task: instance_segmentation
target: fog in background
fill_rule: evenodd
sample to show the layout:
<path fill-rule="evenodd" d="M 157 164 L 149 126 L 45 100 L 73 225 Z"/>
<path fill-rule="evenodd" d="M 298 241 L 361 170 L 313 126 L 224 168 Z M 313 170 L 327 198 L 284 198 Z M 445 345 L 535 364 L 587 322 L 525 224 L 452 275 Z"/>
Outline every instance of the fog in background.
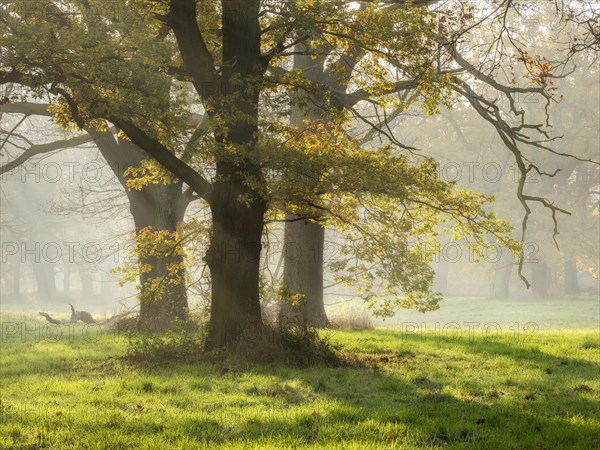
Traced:
<path fill-rule="evenodd" d="M 93 143 L 88 142 L 73 148 L 67 148 L 32 158 L 22 166 L 1 175 L 1 238 L 2 252 L 0 282 L 2 311 L 68 311 L 68 302 L 97 314 L 109 314 L 137 305 L 135 283 L 120 284 L 123 266 L 134 260 L 132 235 L 134 227 L 124 190 Z M 543 310 L 552 309 L 560 317 L 560 306 L 581 302 L 580 315 L 592 325 L 598 323 L 599 265 L 599 213 L 600 186 L 598 166 L 541 152 L 531 159 L 550 170 L 563 169 L 553 178 L 531 174 L 528 188 L 572 212 L 571 216 L 559 215 L 558 249 L 553 240 L 553 222 L 548 209 L 534 208 L 527 235 L 525 275 L 533 285 L 529 290 L 519 278 L 513 255 L 493 245 L 480 261 L 476 261 L 465 245 L 446 236 L 434 267 L 436 271 L 435 289 L 445 294 L 440 310 L 422 315 L 413 311 L 400 311 L 394 319 L 376 320 L 379 325 L 392 325 L 410 321 L 445 320 L 512 321 L 536 321 Z M 515 195 L 517 177 L 511 156 L 493 129 L 464 104 L 435 116 L 402 115 L 392 125 L 397 136 L 404 142 L 422 150 L 422 154 L 434 156 L 440 163 L 439 177 L 462 187 L 494 196 L 493 210 L 514 225 L 517 239 L 524 211 Z M 555 134 L 564 136 L 552 144 L 557 151 L 597 159 L 599 151 L 598 116 L 599 95 L 598 64 L 587 67 L 583 64 L 571 75 L 559 81 L 557 86 L 564 99 L 550 108 Z M 4 164 L 19 155 L 25 147 L 73 137 L 45 118 L 3 113 L 0 119 L 2 148 L 0 162 Z M 331 271 L 325 272 L 327 314 L 369 314 L 351 289 L 335 285 Z M 274 227 L 269 235 L 264 262 L 265 274 L 275 280 L 281 277 L 281 230 Z M 207 303 L 202 286 L 206 273 L 200 252 L 195 247 L 195 262 L 190 265 L 190 304 L 201 307 Z M 325 262 L 334 262 L 342 244 L 332 231 L 326 233 Z M 200 217 L 207 213 L 196 201 L 188 210 L 187 218 Z M 17 90 L 10 94 L 18 98 L 24 94 Z M 547 324 L 559 327 L 561 322 Z"/>

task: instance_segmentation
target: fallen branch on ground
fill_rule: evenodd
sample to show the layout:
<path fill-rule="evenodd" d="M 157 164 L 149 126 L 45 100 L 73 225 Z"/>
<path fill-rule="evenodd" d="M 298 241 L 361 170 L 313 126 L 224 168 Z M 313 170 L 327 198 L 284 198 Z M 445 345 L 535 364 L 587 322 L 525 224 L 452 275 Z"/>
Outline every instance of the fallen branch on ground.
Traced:
<path fill-rule="evenodd" d="M 46 318 L 47 321 L 55 325 L 59 325 L 67 323 L 77 323 L 79 320 L 87 324 L 112 325 L 116 321 L 123 318 L 128 316 L 134 313 L 136 311 L 130 311 L 120 314 L 115 315 L 107 319 L 103 320 L 95 320 L 90 312 L 84 311 L 77 311 L 70 303 L 71 311 L 71 317 L 69 321 L 63 321 L 59 320 L 52 317 L 47 313 L 43 312 L 39 312 L 40 315 Z"/>

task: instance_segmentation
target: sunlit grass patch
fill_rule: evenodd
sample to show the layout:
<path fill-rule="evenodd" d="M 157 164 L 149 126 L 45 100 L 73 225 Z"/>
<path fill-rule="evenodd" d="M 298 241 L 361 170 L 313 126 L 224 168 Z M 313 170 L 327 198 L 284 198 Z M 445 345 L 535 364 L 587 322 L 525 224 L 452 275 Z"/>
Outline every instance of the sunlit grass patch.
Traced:
<path fill-rule="evenodd" d="M 108 333 L 90 341 L 80 337 L 55 341 L 3 342 L 0 375 L 1 398 L 0 448 L 91 448 L 95 449 L 144 448 L 178 449 L 211 448 L 314 448 L 332 449 L 395 448 L 591 448 L 598 443 L 599 407 L 598 353 L 592 344 L 599 336 L 594 331 L 538 332 L 530 342 L 508 334 L 486 339 L 481 336 L 449 340 L 432 335 L 420 335 L 391 330 L 351 331 L 329 330 L 330 340 L 342 346 L 346 356 L 358 363 L 337 368 L 318 364 L 304 368 L 287 364 L 232 364 L 230 360 L 198 359 L 162 365 L 134 363 L 122 358 L 127 348 L 126 340 Z"/>

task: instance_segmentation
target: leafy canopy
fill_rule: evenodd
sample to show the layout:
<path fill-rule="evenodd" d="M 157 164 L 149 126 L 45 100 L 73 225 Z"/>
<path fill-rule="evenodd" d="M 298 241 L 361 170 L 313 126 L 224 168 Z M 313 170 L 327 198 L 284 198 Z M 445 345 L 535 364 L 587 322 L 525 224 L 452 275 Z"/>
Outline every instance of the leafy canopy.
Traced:
<path fill-rule="evenodd" d="M 241 81 L 232 75 L 225 86 L 210 84 L 200 90 L 185 72 L 177 44 L 164 21 L 170 2 L 137 0 L 121 4 L 113 13 L 99 0 L 79 0 L 67 2 L 39 1 L 41 15 L 26 8 L 27 0 L 4 4 L 1 30 L 3 57 L 0 70 L 4 79 L 28 86 L 39 95 L 48 95 L 54 102 L 52 109 L 59 125 L 106 130 L 106 122 L 127 122 L 213 182 L 218 181 L 212 168 L 223 161 L 238 168 L 253 195 L 241 195 L 238 202 L 255 202 L 258 195 L 269 204 L 268 216 L 275 220 L 290 212 L 335 228 L 345 240 L 342 258 L 334 264 L 340 281 L 361 286 L 367 302 L 376 307 L 375 295 L 384 294 L 383 302 L 376 303 L 380 314 L 389 315 L 399 306 L 427 310 L 435 307 L 440 296 L 431 290 L 433 273 L 430 267 L 439 224 L 448 224 L 455 238 L 469 238 L 475 250 L 486 244 L 490 234 L 517 252 L 518 246 L 510 242 L 510 227 L 484 207 L 493 198 L 460 189 L 439 179 L 436 162 L 408 152 L 400 146 L 388 143 L 378 147 L 368 146 L 351 132 L 357 127 L 355 105 L 360 102 L 406 111 L 415 103 L 429 114 L 437 113 L 439 104 L 451 105 L 450 74 L 441 72 L 435 56 L 440 44 L 431 36 L 440 26 L 427 7 L 382 5 L 377 2 L 338 5 L 328 1 L 263 1 L 260 17 L 262 52 L 268 62 L 266 71 L 253 73 Z M 221 2 L 203 1 L 197 19 L 206 46 L 215 64 L 215 74 L 239 62 L 222 60 Z M 259 132 L 253 145 L 237 145 L 227 140 L 233 125 L 252 121 L 251 113 L 235 107 L 256 89 L 261 95 Z M 177 181 L 150 160 L 137 169 L 129 171 L 131 189 L 142 189 L 149 184 Z M 323 79 L 315 80 L 302 71 L 290 69 L 291 57 L 300 53 L 322 63 Z M 290 107 L 314 104 L 317 97 L 321 120 L 306 120 L 301 126 L 289 124 L 288 117 Z M 401 86 L 412 87 L 419 95 L 410 97 L 396 95 Z M 244 171 L 248 165 L 259 166 L 261 177 Z M 209 119 L 199 124 L 192 117 L 204 113 Z"/>

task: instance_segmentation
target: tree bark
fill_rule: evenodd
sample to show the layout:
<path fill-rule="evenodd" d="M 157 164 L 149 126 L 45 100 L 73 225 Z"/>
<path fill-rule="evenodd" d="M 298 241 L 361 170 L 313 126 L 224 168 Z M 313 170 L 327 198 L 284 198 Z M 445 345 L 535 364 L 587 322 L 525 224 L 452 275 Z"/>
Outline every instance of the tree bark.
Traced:
<path fill-rule="evenodd" d="M 225 150 L 216 157 L 216 176 L 208 196 L 201 183 L 194 190 L 209 202 L 212 214 L 212 230 L 210 246 L 206 258 L 211 274 L 211 314 L 207 347 L 222 347 L 241 338 L 248 330 L 262 325 L 259 294 L 259 278 L 261 243 L 266 208 L 264 179 L 261 168 L 256 164 L 260 92 L 269 60 L 261 54 L 260 0 L 245 0 L 242 10 L 238 0 L 223 0 L 221 26 L 222 43 L 221 60 L 218 70 L 197 22 L 197 1 L 187 0 L 171 2 L 167 21 L 174 33 L 185 69 L 203 102 L 208 114 L 219 119 L 215 132 L 216 146 Z M 197 173 L 186 178 L 193 182 L 198 177 Z M 177 168 L 183 174 L 183 168 Z"/>
<path fill-rule="evenodd" d="M 284 266 L 283 283 L 290 294 L 302 296 L 299 302 L 293 305 L 283 299 L 279 313 L 279 322 L 283 324 L 297 324 L 320 328 L 329 326 L 329 321 L 325 312 L 324 303 L 323 281 L 324 275 L 324 240 L 325 228 L 318 223 L 307 220 L 300 220 L 296 215 L 287 215 L 284 233 Z M 323 83 L 327 81 L 324 67 L 325 59 L 322 55 L 315 59 L 306 55 L 295 55 L 294 60 L 294 68 L 302 71 L 304 76 L 316 83 Z M 322 100 L 311 96 L 312 107 L 304 107 L 299 104 L 292 106 L 290 120 L 291 125 L 302 127 L 305 120 L 324 120 L 318 109 L 322 104 Z M 298 96 L 310 94 L 298 92 Z"/>
<path fill-rule="evenodd" d="M 121 140 L 117 141 L 111 133 L 100 133 L 93 130 L 89 130 L 100 151 L 126 191 L 137 237 L 146 227 L 151 227 L 155 231 L 175 232 L 178 223 L 183 219 L 188 202 L 184 197 L 182 182 L 165 185 L 148 185 L 139 190 L 129 190 L 124 173 L 130 167 L 139 166 L 142 160 L 152 158 L 132 142 Z M 137 263 L 150 265 L 151 271 L 140 274 L 140 326 L 146 331 L 163 331 L 171 327 L 175 321 L 187 318 L 188 310 L 187 290 L 184 277 L 173 277 L 167 268 L 177 265 L 184 267 L 184 257 L 177 252 L 140 259 Z M 149 285 L 152 280 L 160 280 L 160 290 L 151 289 Z M 138 254 L 143 254 L 143 249 L 138 249 Z"/>
<path fill-rule="evenodd" d="M 323 259 L 325 230 L 320 224 L 306 220 L 298 220 L 297 216 L 287 215 L 284 236 L 284 266 L 283 283 L 290 294 L 299 294 L 303 296 L 297 305 L 293 305 L 283 300 L 280 308 L 279 321 L 284 324 L 298 324 L 315 327 L 325 327 L 329 325 L 324 306 L 323 291 Z"/>
<path fill-rule="evenodd" d="M 212 290 L 211 311 L 207 348 L 220 348 L 241 339 L 248 333 L 259 331 L 262 323 L 259 294 L 259 283 L 261 244 L 266 206 L 263 201 L 256 199 L 248 204 L 239 202 L 239 195 L 248 190 L 239 176 L 232 175 L 229 180 L 216 184 L 213 192 L 214 200 L 211 204 L 212 218 L 212 232 L 209 250 L 206 257 L 207 263 L 211 273 L 211 286 Z"/>
<path fill-rule="evenodd" d="M 150 257 L 139 256 L 139 265 L 149 265 L 151 269 L 140 274 L 140 324 L 143 329 L 157 331 L 162 331 L 171 327 L 176 320 L 184 320 L 187 316 L 188 305 L 185 281 L 182 274 L 175 274 L 168 269 L 177 265 L 184 267 L 184 257 L 178 251 L 174 251 Z M 177 224 L 183 220 L 183 210 L 179 207 L 178 200 L 181 196 L 181 185 L 166 185 L 146 186 L 140 191 L 132 191 L 128 193 L 130 200 L 130 210 L 134 219 L 137 237 L 145 229 L 150 227 L 155 231 L 167 231 L 171 233 L 176 231 Z M 143 256 L 144 250 L 139 249 L 138 254 Z M 159 287 L 154 287 L 156 281 Z"/>

